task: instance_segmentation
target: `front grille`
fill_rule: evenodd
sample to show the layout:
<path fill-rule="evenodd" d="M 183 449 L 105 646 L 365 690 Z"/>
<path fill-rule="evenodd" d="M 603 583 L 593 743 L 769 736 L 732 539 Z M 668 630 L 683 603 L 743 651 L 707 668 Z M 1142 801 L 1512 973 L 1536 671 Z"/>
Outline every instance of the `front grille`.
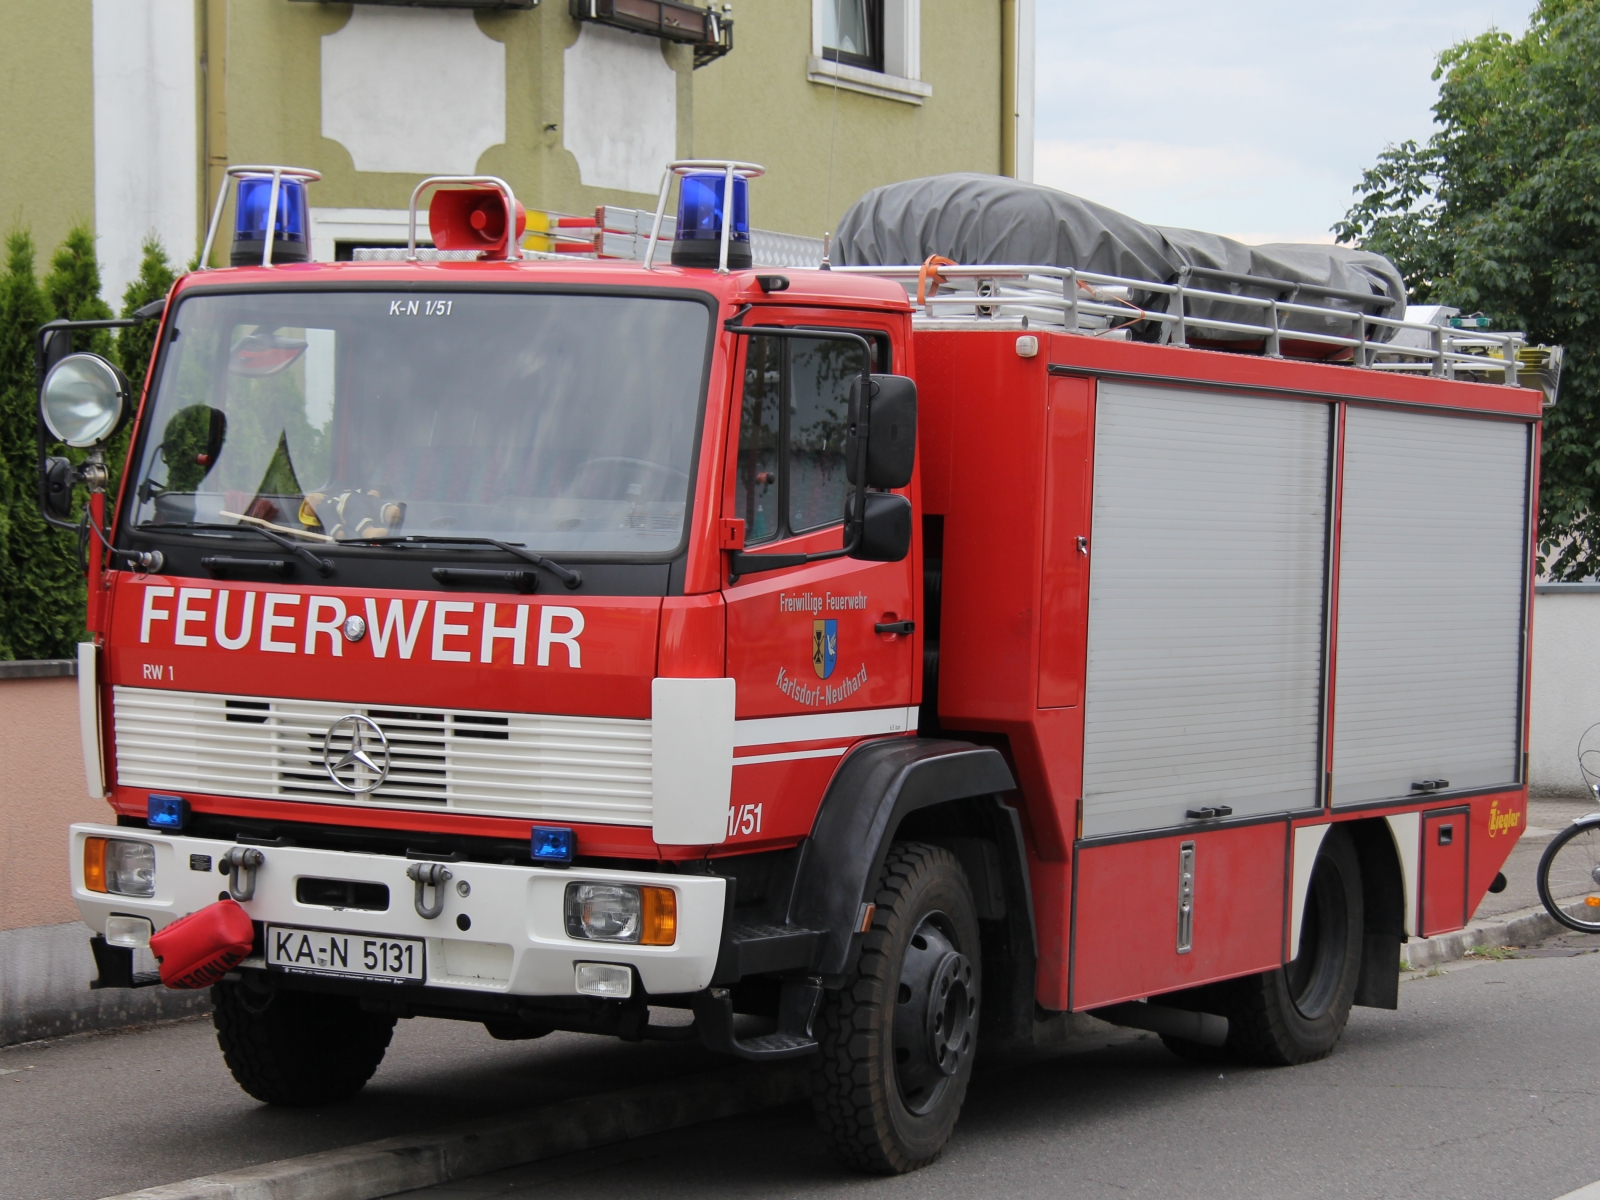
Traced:
<path fill-rule="evenodd" d="M 383 707 L 119 687 L 112 689 L 119 783 L 125 786 L 239 796 L 476 812 L 553 821 L 649 824 L 651 820 L 651 723 L 647 720 Z M 384 783 L 372 793 L 353 795 L 334 785 L 323 765 L 324 740 L 332 723 L 352 713 L 368 717 L 383 731 L 390 748 L 390 772 Z"/>

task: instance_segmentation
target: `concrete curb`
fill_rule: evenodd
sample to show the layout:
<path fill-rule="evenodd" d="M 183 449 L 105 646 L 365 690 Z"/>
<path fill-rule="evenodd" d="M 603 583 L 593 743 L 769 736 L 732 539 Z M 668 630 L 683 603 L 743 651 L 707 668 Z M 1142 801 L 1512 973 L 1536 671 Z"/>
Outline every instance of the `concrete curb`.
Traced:
<path fill-rule="evenodd" d="M 276 1161 L 126 1193 L 109 1200 L 368 1200 L 468 1178 L 545 1158 L 590 1149 L 796 1101 L 808 1094 L 804 1063 L 767 1066 L 748 1066 L 555 1103 L 497 1119 L 475 1122 Z"/>
<path fill-rule="evenodd" d="M 1456 932 L 1407 942 L 1401 948 L 1402 969 L 1416 970 L 1464 958 L 1471 949 L 1484 946 L 1522 946 L 1537 942 L 1564 931 L 1563 927 L 1541 906 L 1511 912 Z"/>

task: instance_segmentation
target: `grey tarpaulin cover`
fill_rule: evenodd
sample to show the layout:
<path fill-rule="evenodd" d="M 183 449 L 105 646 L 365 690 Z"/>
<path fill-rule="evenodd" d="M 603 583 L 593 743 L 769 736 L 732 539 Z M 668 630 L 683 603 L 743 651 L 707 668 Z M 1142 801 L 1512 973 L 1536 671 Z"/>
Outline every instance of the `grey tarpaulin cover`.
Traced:
<path fill-rule="evenodd" d="M 910 180 L 873 189 L 852 205 L 841 219 L 832 254 L 839 265 L 916 265 L 935 253 L 963 264 L 1049 265 L 1160 283 L 1177 283 L 1186 268 L 1204 268 L 1374 297 L 1370 302 L 1298 292 L 1296 302 L 1399 319 L 1405 315 L 1405 284 L 1397 268 L 1382 255 L 1340 246 L 1308 244 L 1247 245 L 1218 235 L 1145 224 L 1103 206 L 1045 186 L 977 173 L 960 173 Z M 1263 310 L 1225 302 L 1186 300 L 1186 310 L 1196 316 L 1260 325 Z M 1283 329 L 1351 336 L 1352 320 L 1295 313 L 1287 316 Z M 1290 298 L 1281 288 L 1230 283 L 1200 274 L 1190 274 L 1189 285 L 1264 297 Z M 1193 328 L 1189 339 L 1237 340 L 1261 336 Z M 1165 312 L 1167 297 L 1146 292 L 1131 297 L 1142 309 Z M 1393 330 L 1369 325 L 1368 338 L 1387 341 Z M 1150 321 L 1142 335 L 1154 338 L 1159 332 Z"/>

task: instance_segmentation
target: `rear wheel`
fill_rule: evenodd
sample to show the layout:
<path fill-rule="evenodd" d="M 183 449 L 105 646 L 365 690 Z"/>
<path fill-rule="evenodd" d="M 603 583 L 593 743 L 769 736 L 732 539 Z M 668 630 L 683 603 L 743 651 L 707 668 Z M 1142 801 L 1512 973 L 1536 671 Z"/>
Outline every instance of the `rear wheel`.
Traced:
<path fill-rule="evenodd" d="M 1600 817 L 1571 825 L 1552 839 L 1541 856 L 1536 873 L 1538 894 L 1547 911 L 1562 925 L 1582 933 L 1600 933 Z M 1563 905 L 1573 905 L 1579 915 L 1574 915 Z"/>
<path fill-rule="evenodd" d="M 891 848 L 879 880 L 874 918 L 855 968 L 839 991 L 828 993 L 816 1022 L 821 1054 L 813 1075 L 813 1100 L 818 1123 L 844 1159 L 860 1169 L 882 1173 L 908 1172 L 932 1162 L 941 1152 L 958 1117 L 971 1074 L 976 1043 L 981 982 L 979 936 L 970 887 L 955 857 L 947 849 L 916 843 L 897 843 Z"/>
<path fill-rule="evenodd" d="M 348 1099 L 364 1086 L 383 1059 L 395 1024 L 395 1017 L 364 1012 L 356 998 L 289 991 L 255 992 L 238 983 L 219 983 L 212 988 L 214 1024 L 225 1060 L 236 1081 L 250 1096 L 269 1104 L 288 1106 L 318 1106 Z"/>
<path fill-rule="evenodd" d="M 1298 951 L 1294 959 L 1281 968 L 1233 984 L 1228 1048 L 1245 1061 L 1268 1065 L 1293 1065 L 1323 1058 L 1333 1050 L 1347 1021 L 1359 976 L 1363 941 L 1364 913 L 1359 864 L 1352 842 L 1344 830 L 1334 826 L 1325 836 L 1315 864 L 1307 894 Z"/>

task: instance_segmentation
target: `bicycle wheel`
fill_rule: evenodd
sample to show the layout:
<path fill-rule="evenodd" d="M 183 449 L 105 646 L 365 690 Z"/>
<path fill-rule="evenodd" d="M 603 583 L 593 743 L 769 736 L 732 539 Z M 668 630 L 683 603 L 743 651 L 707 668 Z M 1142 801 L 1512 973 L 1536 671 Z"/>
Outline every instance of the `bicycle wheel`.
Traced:
<path fill-rule="evenodd" d="M 1553 838 L 1541 856 L 1536 873 L 1537 890 L 1543 906 L 1558 922 L 1570 929 L 1585 933 L 1600 933 L 1600 813 L 1571 825 Z"/>

